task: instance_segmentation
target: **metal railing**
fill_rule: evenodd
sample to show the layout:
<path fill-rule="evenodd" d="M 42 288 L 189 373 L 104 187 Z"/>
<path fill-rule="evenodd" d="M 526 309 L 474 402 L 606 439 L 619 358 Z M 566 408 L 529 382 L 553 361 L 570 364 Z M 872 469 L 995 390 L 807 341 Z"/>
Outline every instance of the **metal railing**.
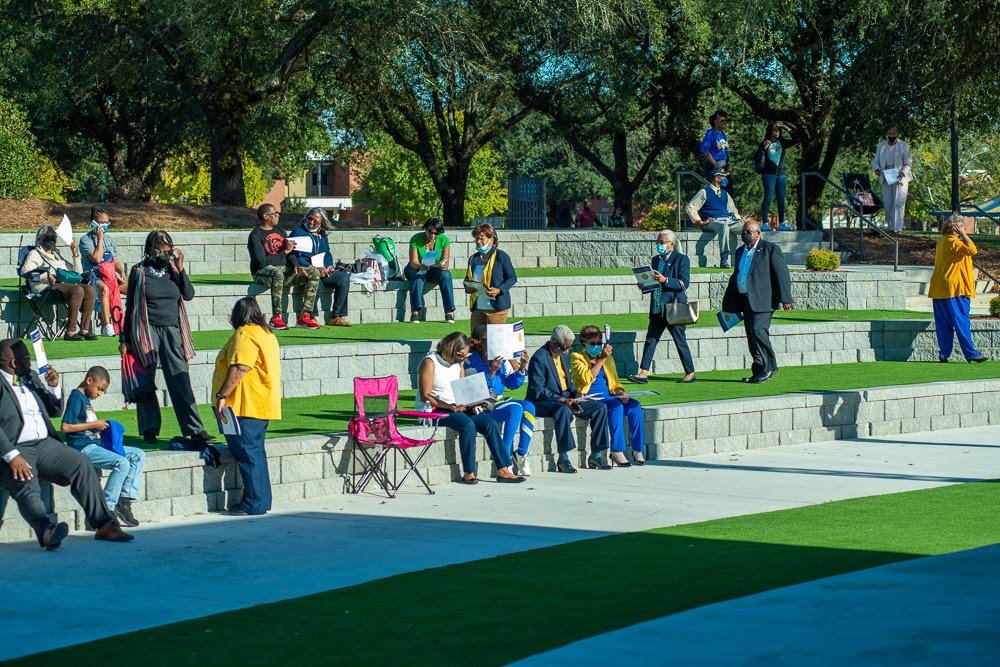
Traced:
<path fill-rule="evenodd" d="M 682 229 L 682 211 L 684 204 L 681 199 L 682 195 L 681 185 L 683 176 L 692 176 L 706 186 L 712 185 L 699 173 L 691 170 L 680 170 L 675 173 L 676 195 L 676 208 L 677 214 L 678 230 Z"/>
<path fill-rule="evenodd" d="M 895 271 L 899 271 L 899 241 L 875 224 L 873 215 L 866 215 L 852 204 L 852 194 L 840 185 L 832 181 L 819 172 L 810 171 L 802 173 L 800 183 L 800 218 L 804 228 L 808 224 L 823 231 L 822 224 L 818 225 L 808 217 L 806 202 L 806 183 L 809 178 L 818 178 L 844 195 L 847 202 L 835 206 L 847 210 L 850 216 L 859 219 L 859 252 L 862 259 L 864 255 L 864 227 L 868 226 L 893 244 L 894 256 L 893 266 Z M 830 229 L 831 249 L 833 241 L 833 218 L 832 214 L 833 206 L 831 206 Z"/>

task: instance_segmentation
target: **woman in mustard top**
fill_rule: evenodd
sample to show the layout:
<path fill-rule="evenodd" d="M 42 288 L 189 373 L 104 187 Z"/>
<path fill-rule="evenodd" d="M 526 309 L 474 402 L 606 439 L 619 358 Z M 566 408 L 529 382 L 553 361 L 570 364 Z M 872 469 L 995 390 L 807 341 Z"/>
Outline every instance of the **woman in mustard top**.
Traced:
<path fill-rule="evenodd" d="M 971 258 L 979 252 L 965 231 L 965 217 L 955 214 L 945 220 L 942 226 L 942 235 L 937 243 L 934 269 L 927 294 L 932 298 L 940 361 L 947 362 L 953 351 L 954 335 L 957 334 L 966 361 L 980 363 L 989 359 L 975 348 L 971 335 L 970 304 L 975 295 L 975 275 Z"/>
<path fill-rule="evenodd" d="M 243 496 L 238 508 L 229 511 L 236 515 L 262 515 L 271 509 L 271 488 L 265 449 L 265 439 L 269 421 L 281 419 L 280 372 L 279 346 L 254 297 L 244 297 L 236 302 L 230 316 L 235 332 L 222 349 L 216 360 L 212 386 L 216 388 L 214 407 L 217 416 L 221 416 L 226 407 L 231 408 L 238 421 L 240 431 L 238 435 L 224 435 L 243 481 Z"/>
<path fill-rule="evenodd" d="M 612 346 L 604 340 L 601 332 L 595 325 L 587 325 L 579 332 L 584 351 L 571 353 L 571 370 L 573 382 L 581 393 L 599 395 L 603 397 L 598 399 L 607 406 L 610 437 L 610 464 L 628 468 L 632 464 L 625 455 L 626 444 L 624 432 L 624 422 L 627 417 L 634 463 L 638 465 L 644 465 L 644 429 L 642 407 L 634 398 L 630 398 L 620 382 L 612 355 Z M 600 469 L 607 466 L 599 452 L 588 457 L 588 467 Z"/>

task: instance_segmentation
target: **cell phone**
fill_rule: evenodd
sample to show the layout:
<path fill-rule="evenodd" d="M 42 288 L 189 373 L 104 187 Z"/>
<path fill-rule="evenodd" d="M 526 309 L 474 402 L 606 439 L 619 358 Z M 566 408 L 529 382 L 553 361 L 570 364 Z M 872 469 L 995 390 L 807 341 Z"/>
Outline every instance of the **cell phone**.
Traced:
<path fill-rule="evenodd" d="M 610 324 L 604 324 L 604 341 L 606 345 L 611 345 L 611 329 Z"/>

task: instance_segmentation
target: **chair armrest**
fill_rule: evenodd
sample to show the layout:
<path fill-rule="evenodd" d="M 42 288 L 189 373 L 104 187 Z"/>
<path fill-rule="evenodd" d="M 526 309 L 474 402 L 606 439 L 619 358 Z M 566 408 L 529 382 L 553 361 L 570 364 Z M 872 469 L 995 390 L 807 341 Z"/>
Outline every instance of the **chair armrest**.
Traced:
<path fill-rule="evenodd" d="M 397 415 L 400 416 L 431 419 L 442 419 L 447 417 L 449 413 L 443 412 L 407 411 L 397 410 Z"/>

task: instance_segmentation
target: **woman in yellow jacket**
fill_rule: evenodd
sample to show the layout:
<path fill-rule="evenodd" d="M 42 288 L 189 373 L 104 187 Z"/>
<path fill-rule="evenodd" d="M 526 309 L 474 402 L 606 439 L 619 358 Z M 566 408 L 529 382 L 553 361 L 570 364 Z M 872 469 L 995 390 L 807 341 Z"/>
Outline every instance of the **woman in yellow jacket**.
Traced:
<path fill-rule="evenodd" d="M 934 269 L 927 294 L 932 298 L 940 361 L 947 362 L 953 351 L 954 335 L 957 334 L 966 361 L 980 363 L 989 359 L 975 348 L 971 335 L 970 304 L 976 289 L 972 258 L 979 251 L 965 231 L 965 217 L 955 214 L 945 220 L 942 226 L 942 235 L 937 243 Z"/>
<path fill-rule="evenodd" d="M 638 465 L 644 465 L 644 429 L 642 407 L 635 399 L 629 398 L 619 380 L 609 342 L 603 341 L 601 332 L 596 326 L 588 325 L 580 331 L 580 339 L 585 351 L 571 353 L 571 370 L 573 382 L 581 393 L 603 396 L 600 400 L 607 406 L 611 444 L 610 463 L 622 467 L 632 466 L 625 453 L 624 419 L 628 420 L 634 463 Z M 588 457 L 588 468 L 600 468 L 607 465 L 599 453 Z"/>

